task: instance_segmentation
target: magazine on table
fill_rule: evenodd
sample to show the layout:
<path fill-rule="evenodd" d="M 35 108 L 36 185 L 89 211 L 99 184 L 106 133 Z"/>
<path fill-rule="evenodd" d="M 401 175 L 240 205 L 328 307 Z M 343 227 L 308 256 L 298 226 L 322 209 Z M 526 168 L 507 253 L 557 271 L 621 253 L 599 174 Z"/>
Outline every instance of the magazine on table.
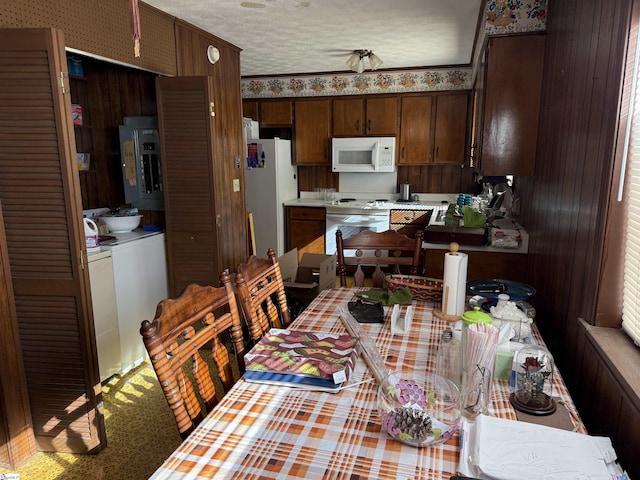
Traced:
<path fill-rule="evenodd" d="M 251 382 L 268 383 L 296 387 L 310 387 L 330 391 L 338 391 L 342 385 L 348 381 L 360 352 L 360 346 L 357 338 L 349 334 L 335 334 L 286 329 L 271 329 L 245 356 L 246 371 L 244 379 Z"/>

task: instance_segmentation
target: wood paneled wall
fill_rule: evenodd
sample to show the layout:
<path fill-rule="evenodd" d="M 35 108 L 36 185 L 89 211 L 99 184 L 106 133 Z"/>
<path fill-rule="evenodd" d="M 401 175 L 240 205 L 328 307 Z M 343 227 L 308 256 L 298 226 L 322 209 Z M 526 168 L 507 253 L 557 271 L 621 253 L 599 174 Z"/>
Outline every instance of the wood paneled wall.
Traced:
<path fill-rule="evenodd" d="M 81 105 L 83 110 L 83 126 L 75 128 L 77 148 L 79 152 L 92 151 L 90 170 L 79 173 L 82 188 L 83 208 L 118 207 L 125 203 L 119 137 L 119 127 L 127 116 L 156 116 L 155 74 L 83 57 L 84 79 L 71 79 L 71 101 Z"/>
<path fill-rule="evenodd" d="M 622 463 L 634 479 L 640 472 L 637 454 L 631 454 L 625 444 L 634 440 L 630 435 L 621 435 L 621 425 L 637 425 L 640 420 L 637 398 L 622 408 L 619 398 L 625 387 L 616 376 L 605 351 L 596 352 L 579 323 L 579 318 L 592 325 L 596 324 L 596 301 L 599 291 L 610 286 L 600 283 L 608 203 L 610 199 L 621 81 L 632 0 L 613 0 L 606 2 L 595 0 L 557 0 L 550 2 L 541 118 L 535 176 L 518 178 L 516 188 L 522 200 L 521 222 L 530 233 L 528 281 L 538 291 L 532 302 L 537 309 L 536 321 L 568 385 L 589 430 L 611 436 Z"/>
<path fill-rule="evenodd" d="M 2 10 L 0 16 L 0 28 L 24 28 L 28 27 L 45 28 L 57 28 L 64 31 L 66 47 L 89 53 L 155 72 L 176 75 L 176 46 L 174 34 L 174 17 L 140 1 L 139 8 L 141 29 L 140 56 L 134 57 L 134 45 L 131 32 L 131 14 L 128 0 L 11 0 L 2 2 Z"/>
<path fill-rule="evenodd" d="M 559 352 L 562 364 L 574 356 L 578 317 L 593 324 L 604 235 L 604 227 L 610 190 L 626 34 L 628 26 L 630 0 L 615 0 L 606 5 L 595 0 L 552 2 L 547 37 L 542 113 L 535 178 L 517 178 L 517 189 L 523 201 L 521 220 L 530 233 L 529 260 L 529 280 L 538 291 L 535 299 L 540 327 L 548 335 L 550 344 Z"/>

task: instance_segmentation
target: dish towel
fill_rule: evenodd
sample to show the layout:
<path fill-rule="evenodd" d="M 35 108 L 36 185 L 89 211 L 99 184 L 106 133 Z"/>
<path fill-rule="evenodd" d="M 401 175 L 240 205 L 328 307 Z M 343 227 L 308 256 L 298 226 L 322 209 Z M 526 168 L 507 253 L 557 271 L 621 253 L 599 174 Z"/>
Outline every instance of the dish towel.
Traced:
<path fill-rule="evenodd" d="M 391 306 L 397 304 L 404 305 L 412 303 L 412 295 L 408 287 L 395 292 L 391 292 L 385 289 L 372 289 L 356 293 L 356 296 L 370 302 L 379 302 L 386 306 Z"/>

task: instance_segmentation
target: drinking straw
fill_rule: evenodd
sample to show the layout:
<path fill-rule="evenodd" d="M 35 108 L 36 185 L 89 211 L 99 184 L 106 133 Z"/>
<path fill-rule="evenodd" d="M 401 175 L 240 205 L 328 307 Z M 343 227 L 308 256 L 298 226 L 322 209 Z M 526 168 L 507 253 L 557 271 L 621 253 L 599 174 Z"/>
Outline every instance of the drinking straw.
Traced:
<path fill-rule="evenodd" d="M 473 324 L 468 327 L 467 338 L 467 371 L 472 371 L 476 365 L 488 367 L 494 361 L 497 348 L 497 343 L 499 330 L 494 325 L 481 323 L 479 324 Z"/>
<path fill-rule="evenodd" d="M 481 324 L 470 325 L 467 332 L 466 355 L 466 361 L 465 366 L 467 374 L 463 380 L 463 396 L 465 404 L 463 408 L 468 411 L 478 413 L 477 408 L 478 403 L 484 395 L 488 394 L 489 385 L 484 385 L 488 374 L 491 379 L 492 372 L 497 346 L 497 342 L 499 330 L 491 324 Z M 476 370 L 480 373 L 481 377 L 480 383 L 476 384 L 473 380 Z M 468 397 L 477 391 L 477 398 L 473 400 L 474 397 Z"/>

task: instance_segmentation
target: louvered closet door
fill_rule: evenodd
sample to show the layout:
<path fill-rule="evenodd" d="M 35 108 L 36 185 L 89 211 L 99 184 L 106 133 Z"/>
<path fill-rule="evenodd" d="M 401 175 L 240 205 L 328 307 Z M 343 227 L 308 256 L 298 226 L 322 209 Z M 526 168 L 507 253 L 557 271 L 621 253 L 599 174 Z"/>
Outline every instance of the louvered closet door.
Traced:
<path fill-rule="evenodd" d="M 3 206 L 7 245 L 22 349 L 34 429 L 40 450 L 84 452 L 100 449 L 105 443 L 104 417 L 96 411 L 101 398 L 90 296 L 88 270 L 82 266 L 86 264 L 79 182 L 75 159 L 68 80 L 59 83 L 60 71 L 67 71 L 63 37 L 61 31 L 46 29 L 0 29 L 0 197 Z"/>
<path fill-rule="evenodd" d="M 177 297 L 189 283 L 218 286 L 221 269 L 218 247 L 218 221 L 214 192 L 213 138 L 214 120 L 212 113 L 213 90 L 211 77 L 172 77 L 156 79 L 160 140 L 161 140 L 167 238 L 167 247 L 170 295 Z"/>

